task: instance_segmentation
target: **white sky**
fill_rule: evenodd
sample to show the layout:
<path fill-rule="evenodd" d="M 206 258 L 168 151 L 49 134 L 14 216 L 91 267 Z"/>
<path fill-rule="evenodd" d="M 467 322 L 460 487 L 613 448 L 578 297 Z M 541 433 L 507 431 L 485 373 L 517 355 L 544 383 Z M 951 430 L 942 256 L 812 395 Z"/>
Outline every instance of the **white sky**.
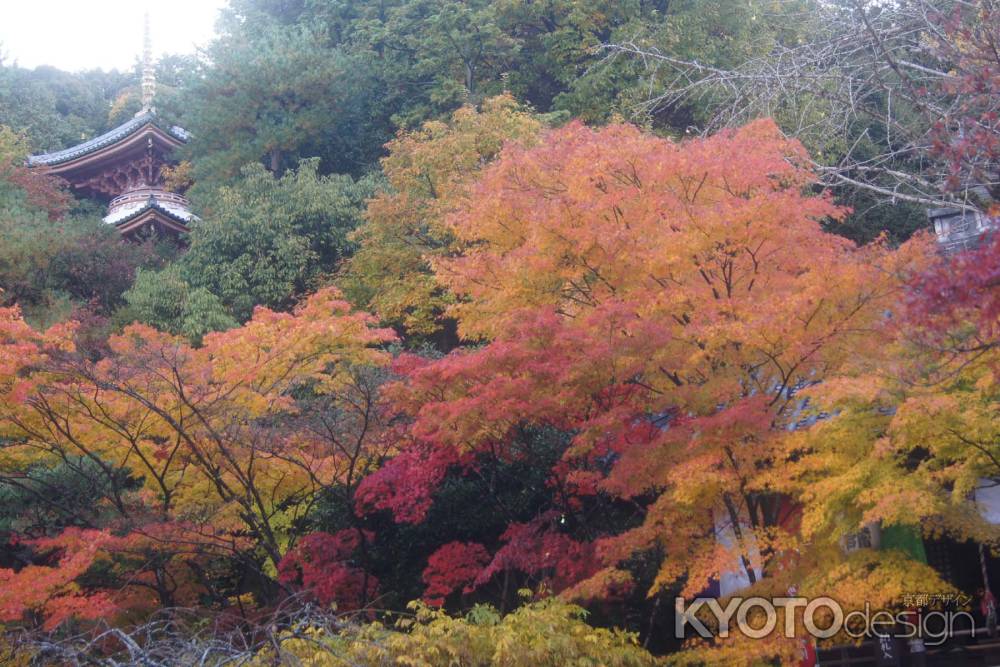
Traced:
<path fill-rule="evenodd" d="M 166 53 L 193 53 L 196 46 L 204 46 L 212 37 L 218 10 L 226 4 L 225 0 L 0 0 L 0 50 L 6 63 L 15 61 L 21 66 L 31 68 L 41 65 L 49 65 L 69 71 L 92 69 L 128 69 L 141 56 L 144 11 L 150 11 L 152 44 L 155 58 Z"/>

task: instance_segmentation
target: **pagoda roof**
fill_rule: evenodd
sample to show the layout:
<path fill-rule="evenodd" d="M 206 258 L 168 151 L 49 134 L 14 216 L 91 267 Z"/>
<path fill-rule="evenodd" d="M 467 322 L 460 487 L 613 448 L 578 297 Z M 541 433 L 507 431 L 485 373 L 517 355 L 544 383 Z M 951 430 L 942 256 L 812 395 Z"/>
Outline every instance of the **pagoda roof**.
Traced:
<path fill-rule="evenodd" d="M 58 151 L 28 157 L 28 165 L 32 167 L 51 167 L 75 160 L 106 148 L 126 139 L 149 125 L 154 125 L 179 143 L 187 142 L 191 136 L 184 129 L 177 126 L 164 127 L 158 121 L 156 114 L 150 110 L 141 113 L 123 124 L 99 136 L 72 147 Z"/>
<path fill-rule="evenodd" d="M 187 223 L 197 217 L 185 207 L 158 199 L 151 196 L 143 202 L 125 206 L 104 217 L 104 222 L 118 226 L 126 223 L 150 209 L 155 209 L 182 223 Z"/>
<path fill-rule="evenodd" d="M 189 222 L 199 219 L 185 207 L 150 195 L 146 200 L 124 206 L 104 217 L 103 222 L 114 225 L 122 234 L 128 234 L 152 222 L 170 231 L 178 233 L 187 233 Z"/>

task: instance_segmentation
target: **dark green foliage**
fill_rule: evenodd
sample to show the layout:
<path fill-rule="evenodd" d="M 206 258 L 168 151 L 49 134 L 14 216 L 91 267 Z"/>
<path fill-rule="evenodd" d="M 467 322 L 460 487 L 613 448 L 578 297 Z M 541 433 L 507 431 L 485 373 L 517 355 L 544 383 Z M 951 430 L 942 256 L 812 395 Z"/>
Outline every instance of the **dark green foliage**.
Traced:
<path fill-rule="evenodd" d="M 130 477 L 128 470 L 87 458 L 77 457 L 68 459 L 52 468 L 39 467 L 29 468 L 21 477 L 0 476 L 0 533 L 14 532 L 32 536 L 56 534 L 68 526 L 89 527 L 96 526 L 99 519 L 96 508 L 106 505 L 103 501 L 114 499 L 114 495 L 136 490 L 142 483 Z"/>
<path fill-rule="evenodd" d="M 888 202 L 864 190 L 844 188 L 837 196 L 838 203 L 850 207 L 853 212 L 842 221 L 825 223 L 825 228 L 829 231 L 846 237 L 860 244 L 871 242 L 884 233 L 887 241 L 895 245 L 905 241 L 916 232 L 929 226 L 926 211 L 922 206 L 906 202 Z"/>
<path fill-rule="evenodd" d="M 183 121 L 194 136 L 190 149 L 200 192 L 237 176 L 243 165 L 261 160 L 275 174 L 295 165 L 301 157 L 320 157 L 324 173 L 362 173 L 376 160 L 385 141 L 391 136 L 391 129 L 375 110 L 379 90 L 365 56 L 332 46 L 320 31 L 309 25 L 286 25 L 264 18 L 260 24 L 230 18 L 221 24 L 224 32 L 211 50 L 212 65 L 189 92 L 190 112 Z"/>
<path fill-rule="evenodd" d="M 210 51 L 211 61 L 191 93 L 191 115 L 184 120 L 195 137 L 190 150 L 199 180 L 212 182 L 233 176 L 244 163 L 260 161 L 276 173 L 304 157 L 321 157 L 321 172 L 361 173 L 374 164 L 397 127 L 415 127 L 427 119 L 443 117 L 466 102 L 476 103 L 507 90 L 544 112 L 563 111 L 599 122 L 622 110 L 619 101 L 625 91 L 642 85 L 637 67 L 623 60 L 609 67 L 596 67 L 605 56 L 595 48 L 614 34 L 631 34 L 648 22 L 659 24 L 663 17 L 657 3 L 551 0 L 547 2 L 416 0 L 377 2 L 354 0 L 326 3 L 241 0 L 233 2 L 220 25 L 222 33 Z"/>
<path fill-rule="evenodd" d="M 711 98 L 683 108 L 649 109 L 645 103 L 658 77 L 632 58 L 614 57 L 601 47 L 607 43 L 632 41 L 678 58 L 696 59 L 712 66 L 732 67 L 750 57 L 766 53 L 777 42 L 792 43 L 805 31 L 811 0 L 757 4 L 728 0 L 676 0 L 672 1 L 546 0 L 527 3 L 517 0 L 458 2 L 454 0 L 341 0 L 337 2 L 234 0 L 220 25 L 221 32 L 190 94 L 188 126 L 196 135 L 190 150 L 200 180 L 217 181 L 233 176 L 244 163 L 260 161 L 277 173 L 304 157 L 321 157 L 321 172 L 361 173 L 379 157 L 382 145 L 398 127 L 415 127 L 427 119 L 444 117 L 465 102 L 476 103 L 506 91 L 543 113 L 557 111 L 592 122 L 605 122 L 616 114 L 677 134 L 699 122 Z"/>
<path fill-rule="evenodd" d="M 108 109 L 122 90 L 135 82 L 131 73 L 93 71 L 78 73 L 69 73 L 50 67 L 41 67 L 31 70 L 3 63 L 0 59 L 0 124 L 25 133 L 34 152 L 42 152 L 64 148 L 88 139 L 109 129 Z"/>
<path fill-rule="evenodd" d="M 0 57 L 0 123 L 24 134 L 33 154 L 62 149 L 92 138 L 130 119 L 140 108 L 141 63 L 137 61 L 132 69 L 121 72 L 96 70 L 72 73 L 45 66 L 30 70 L 5 62 Z M 191 102 L 190 93 L 201 76 L 201 63 L 193 56 L 165 56 L 156 63 L 156 107 L 164 122 L 184 126 Z"/>
<path fill-rule="evenodd" d="M 47 325 L 64 318 L 76 307 L 85 306 L 97 314 L 108 315 L 123 303 L 122 295 L 131 285 L 138 267 L 160 266 L 163 260 L 154 241 L 134 245 L 122 243 L 119 233 L 94 217 L 69 217 L 52 222 L 44 214 L 10 215 L 0 204 L 0 233 L 4 241 L 0 246 L 0 285 L 3 289 L 0 301 L 5 304 L 18 303 L 29 319 L 40 325 Z"/>
<path fill-rule="evenodd" d="M 0 239 L 0 305 L 18 304 L 31 322 L 42 327 L 66 318 L 73 310 L 85 309 L 92 315 L 106 317 L 123 304 L 122 294 L 130 287 L 138 267 L 160 267 L 171 254 L 169 246 L 160 246 L 153 239 L 140 244 L 124 244 L 118 232 L 102 222 L 96 210 L 90 206 L 81 206 L 68 210 L 68 198 L 51 180 L 34 175 L 18 164 L 23 158 L 23 141 L 7 129 L 0 127 Z"/>
<path fill-rule="evenodd" d="M 196 339 L 207 331 L 225 329 L 249 318 L 255 305 L 287 310 L 298 297 L 317 287 L 353 248 L 346 236 L 359 224 L 365 201 L 374 191 L 376 180 L 372 178 L 353 179 L 347 175 L 318 176 L 318 160 L 309 160 L 278 178 L 257 163 L 246 166 L 237 180 L 201 198 L 204 220 L 193 224 L 187 252 L 166 271 L 142 273 L 127 296 L 129 308 L 118 316 L 121 320 L 137 319 Z"/>

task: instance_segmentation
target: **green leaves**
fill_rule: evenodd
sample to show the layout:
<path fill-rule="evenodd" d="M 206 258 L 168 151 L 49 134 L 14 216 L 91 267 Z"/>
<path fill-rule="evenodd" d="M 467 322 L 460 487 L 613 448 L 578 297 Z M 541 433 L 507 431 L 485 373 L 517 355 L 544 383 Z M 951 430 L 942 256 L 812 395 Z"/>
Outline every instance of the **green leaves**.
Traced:
<path fill-rule="evenodd" d="M 261 162 L 277 175 L 303 157 L 321 157 L 327 171 L 359 173 L 376 159 L 382 143 L 390 137 L 388 127 L 371 117 L 370 108 L 377 100 L 366 59 L 334 47 L 320 29 L 307 25 L 284 25 L 262 18 L 248 22 L 233 20 L 223 24 L 225 33 L 210 50 L 212 62 L 203 79 L 190 94 L 196 102 L 185 120 L 194 136 L 190 147 L 201 192 L 238 174 L 246 163 Z"/>
<path fill-rule="evenodd" d="M 192 225 L 189 250 L 167 271 L 141 274 L 127 296 L 131 310 L 126 314 L 157 327 L 195 339 L 208 331 L 226 329 L 248 319 L 257 304 L 280 309 L 291 307 L 297 297 L 316 288 L 353 247 L 347 236 L 357 226 L 366 198 L 375 190 L 374 178 L 353 179 L 344 175 L 318 176 L 318 160 L 308 160 L 278 179 L 257 163 L 244 168 L 238 180 L 205 196 L 202 203 L 205 219 Z"/>

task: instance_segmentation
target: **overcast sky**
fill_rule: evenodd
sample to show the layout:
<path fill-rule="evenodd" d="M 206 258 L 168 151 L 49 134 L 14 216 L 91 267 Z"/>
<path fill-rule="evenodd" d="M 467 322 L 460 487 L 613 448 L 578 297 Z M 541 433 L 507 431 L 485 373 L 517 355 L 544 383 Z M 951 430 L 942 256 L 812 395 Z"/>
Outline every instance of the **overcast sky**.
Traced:
<path fill-rule="evenodd" d="M 226 3 L 222 0 L 0 0 L 0 50 L 6 62 L 16 61 L 23 67 L 33 68 L 39 65 L 51 65 L 65 70 L 74 71 L 98 68 L 130 68 L 142 51 L 143 16 L 148 6 L 150 13 L 154 56 L 166 53 L 190 53 L 211 39 L 218 10 Z"/>

